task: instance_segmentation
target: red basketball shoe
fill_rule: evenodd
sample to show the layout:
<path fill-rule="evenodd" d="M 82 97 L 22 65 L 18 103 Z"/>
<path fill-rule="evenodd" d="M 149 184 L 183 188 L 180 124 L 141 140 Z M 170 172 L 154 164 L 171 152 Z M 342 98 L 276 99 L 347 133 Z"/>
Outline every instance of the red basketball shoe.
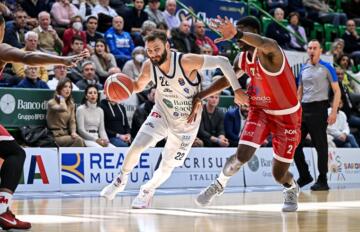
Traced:
<path fill-rule="evenodd" d="M 15 217 L 15 216 L 8 208 L 7 211 L 1 214 L 0 215 L 0 226 L 3 230 L 16 229 L 22 229 L 24 230 L 29 229 L 31 228 L 31 224 L 29 222 L 25 222 L 21 221 Z"/>

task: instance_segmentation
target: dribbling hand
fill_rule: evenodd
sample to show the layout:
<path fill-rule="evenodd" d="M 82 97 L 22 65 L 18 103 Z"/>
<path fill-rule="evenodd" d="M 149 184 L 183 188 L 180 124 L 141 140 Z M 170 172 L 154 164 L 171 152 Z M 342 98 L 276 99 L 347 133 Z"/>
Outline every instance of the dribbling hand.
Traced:
<path fill-rule="evenodd" d="M 202 104 L 201 99 L 196 95 L 193 99 L 192 104 L 192 110 L 188 118 L 187 123 L 191 123 L 195 121 L 196 121 L 197 115 L 197 114 L 200 110 L 202 106 Z"/>

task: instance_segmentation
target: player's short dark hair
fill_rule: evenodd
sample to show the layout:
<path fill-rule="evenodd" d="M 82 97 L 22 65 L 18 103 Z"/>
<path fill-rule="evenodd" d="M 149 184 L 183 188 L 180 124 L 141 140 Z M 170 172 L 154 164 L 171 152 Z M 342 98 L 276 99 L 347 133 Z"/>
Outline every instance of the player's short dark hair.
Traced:
<path fill-rule="evenodd" d="M 160 39 L 165 45 L 167 41 L 167 37 L 165 33 L 163 32 L 157 31 L 153 31 L 143 39 L 145 39 L 145 42 L 151 42 L 157 39 Z"/>
<path fill-rule="evenodd" d="M 248 27 L 250 27 L 258 31 L 257 32 L 257 33 L 261 33 L 261 27 L 260 22 L 256 17 L 252 16 L 246 16 L 239 19 L 236 24 L 238 26 L 242 25 Z"/>

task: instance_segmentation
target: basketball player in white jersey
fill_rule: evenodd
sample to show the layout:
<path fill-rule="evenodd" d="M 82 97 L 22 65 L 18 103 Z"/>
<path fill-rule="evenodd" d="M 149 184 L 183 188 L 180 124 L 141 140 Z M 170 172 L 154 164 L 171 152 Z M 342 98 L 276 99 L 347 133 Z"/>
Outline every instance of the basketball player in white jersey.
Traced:
<path fill-rule="evenodd" d="M 171 50 L 165 34 L 160 32 L 154 32 L 145 38 L 146 51 L 149 58 L 144 64 L 138 80 L 133 82 L 134 86 L 134 92 L 141 92 L 151 80 L 156 84 L 156 91 L 155 104 L 150 114 L 140 129 L 129 149 L 118 177 L 101 191 L 100 195 L 110 200 L 114 198 L 117 193 L 123 191 L 126 185 L 129 174 L 138 163 L 141 153 L 161 140 L 167 137 L 167 141 L 162 154 L 162 160 L 158 168 L 154 173 L 152 179 L 142 186 L 138 195 L 134 200 L 132 204 L 132 208 L 148 208 L 156 188 L 168 179 L 175 167 L 182 165 L 196 137 L 201 119 L 200 117 L 196 118 L 193 123 L 187 124 L 187 118 L 191 113 L 193 97 L 200 91 L 200 78 L 197 71 L 201 69 L 211 69 L 220 68 L 229 81 L 235 93 L 235 102 L 239 104 L 248 104 L 248 97 L 241 89 L 235 74 L 227 58 L 219 56 L 213 56 L 190 54 L 182 54 Z"/>

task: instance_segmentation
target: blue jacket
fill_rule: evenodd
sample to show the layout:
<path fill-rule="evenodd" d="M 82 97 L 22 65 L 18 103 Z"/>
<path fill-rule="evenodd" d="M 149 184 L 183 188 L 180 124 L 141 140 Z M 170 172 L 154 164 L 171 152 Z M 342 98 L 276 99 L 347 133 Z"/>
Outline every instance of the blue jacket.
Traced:
<path fill-rule="evenodd" d="M 241 121 L 239 109 L 240 108 L 236 107 L 227 111 L 224 118 L 224 123 L 225 137 L 229 139 L 229 140 L 238 141 L 241 127 Z"/>
<path fill-rule="evenodd" d="M 3 42 L 8 44 L 19 49 L 24 47 L 24 44 L 21 43 L 18 37 L 18 29 L 14 21 L 10 21 L 6 23 L 5 33 Z M 24 32 L 24 34 L 28 31 L 25 27 Z"/>
<path fill-rule="evenodd" d="M 132 39 L 129 33 L 124 31 L 122 31 L 120 35 L 115 31 L 113 27 L 112 27 L 106 31 L 104 36 L 112 54 L 114 55 L 116 59 L 126 60 L 130 60 L 131 58 L 131 54 L 134 48 L 134 44 Z"/>
<path fill-rule="evenodd" d="M 19 88 L 32 88 L 45 89 L 49 89 L 48 85 L 43 81 L 39 79 L 37 79 L 34 83 L 34 81 L 26 77 L 24 79 L 19 82 L 17 86 L 14 87 Z"/>

